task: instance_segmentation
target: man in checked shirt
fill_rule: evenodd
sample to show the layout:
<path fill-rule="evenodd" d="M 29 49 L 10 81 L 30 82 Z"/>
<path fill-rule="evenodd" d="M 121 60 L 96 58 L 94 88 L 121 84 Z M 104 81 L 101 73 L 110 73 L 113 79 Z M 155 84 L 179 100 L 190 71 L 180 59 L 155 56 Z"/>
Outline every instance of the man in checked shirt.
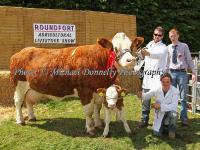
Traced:
<path fill-rule="evenodd" d="M 169 45 L 168 46 L 168 55 L 167 66 L 166 71 L 167 69 L 170 73 L 172 77 L 172 85 L 179 88 L 180 96 L 181 107 L 180 116 L 181 121 L 183 126 L 187 126 L 188 124 L 187 106 L 186 93 L 187 86 L 188 80 L 187 72 L 186 72 L 188 68 L 192 69 L 192 78 L 193 84 L 196 80 L 196 70 L 194 69 L 194 65 L 188 45 L 179 41 L 179 33 L 177 29 L 171 29 L 169 32 L 169 39 L 171 40 L 171 44 Z"/>

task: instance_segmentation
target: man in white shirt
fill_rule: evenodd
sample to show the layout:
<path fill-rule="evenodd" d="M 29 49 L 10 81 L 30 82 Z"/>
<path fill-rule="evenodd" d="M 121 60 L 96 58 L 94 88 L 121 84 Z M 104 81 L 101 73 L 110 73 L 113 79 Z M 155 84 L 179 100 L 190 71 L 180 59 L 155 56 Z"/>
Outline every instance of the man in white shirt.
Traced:
<path fill-rule="evenodd" d="M 143 93 L 145 93 L 151 90 L 156 89 L 159 87 L 161 87 L 160 79 L 160 75 L 164 73 L 162 72 L 165 72 L 166 66 L 167 54 L 168 54 L 166 45 L 162 43 L 162 40 L 164 36 L 164 30 L 163 28 L 159 26 L 160 27 L 156 27 L 153 34 L 153 40 L 146 45 L 147 49 L 143 51 L 142 50 L 142 55 L 145 56 L 145 63 L 143 75 L 144 75 L 142 86 L 143 90 Z M 148 126 L 149 117 L 150 109 L 150 99 L 148 100 L 142 100 L 142 114 L 141 121 L 139 125 L 140 128 L 147 126 Z"/>
<path fill-rule="evenodd" d="M 177 113 L 178 105 L 178 100 L 179 92 L 175 87 L 171 85 L 172 81 L 172 78 L 170 74 L 169 73 L 165 73 L 161 76 L 160 80 L 162 85 L 162 88 L 160 88 L 153 90 L 148 91 L 150 92 L 144 93 L 142 94 L 142 98 L 144 101 L 150 99 L 151 97 L 155 97 L 155 103 L 154 103 L 150 106 L 155 109 L 154 122 L 153 127 L 154 135 L 158 135 L 159 136 L 163 134 L 163 132 L 167 130 L 170 138 L 174 139 L 175 138 L 176 126 L 178 118 L 178 111 Z"/>

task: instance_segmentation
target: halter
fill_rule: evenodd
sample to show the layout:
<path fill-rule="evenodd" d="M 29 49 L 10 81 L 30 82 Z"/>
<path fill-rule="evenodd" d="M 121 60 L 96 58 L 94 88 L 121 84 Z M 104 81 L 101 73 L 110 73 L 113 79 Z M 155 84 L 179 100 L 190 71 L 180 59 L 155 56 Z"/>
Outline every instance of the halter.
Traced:
<path fill-rule="evenodd" d="M 129 49 L 123 49 L 120 51 L 118 51 L 116 55 L 117 55 L 116 60 L 118 60 L 127 52 L 131 52 L 129 53 L 133 52 Z"/>

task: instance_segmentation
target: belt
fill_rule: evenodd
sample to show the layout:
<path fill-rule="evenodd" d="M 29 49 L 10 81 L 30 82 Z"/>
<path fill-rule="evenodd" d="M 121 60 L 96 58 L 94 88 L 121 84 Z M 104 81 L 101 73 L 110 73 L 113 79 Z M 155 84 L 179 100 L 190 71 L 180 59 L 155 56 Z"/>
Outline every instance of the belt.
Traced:
<path fill-rule="evenodd" d="M 186 70 L 184 69 L 170 69 L 171 72 L 186 72 Z"/>

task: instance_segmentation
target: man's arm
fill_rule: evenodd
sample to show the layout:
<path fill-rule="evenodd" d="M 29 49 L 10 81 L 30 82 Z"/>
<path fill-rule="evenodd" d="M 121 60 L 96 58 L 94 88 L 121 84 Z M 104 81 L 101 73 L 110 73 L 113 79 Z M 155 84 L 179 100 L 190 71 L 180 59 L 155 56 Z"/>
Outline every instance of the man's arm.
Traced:
<path fill-rule="evenodd" d="M 151 58 L 156 59 L 161 59 L 162 57 L 167 55 L 168 53 L 167 52 L 167 48 L 166 48 L 162 50 L 160 50 L 149 52 L 147 48 L 147 50 L 144 50 L 140 53 L 142 53 L 143 57 L 148 56 Z"/>
<path fill-rule="evenodd" d="M 177 91 L 175 94 L 174 92 L 172 99 L 172 103 L 168 104 L 162 103 L 161 105 L 160 103 L 160 108 L 161 112 L 165 112 L 174 110 L 175 112 L 177 109 L 178 105 L 178 101 L 179 95 Z"/>
<path fill-rule="evenodd" d="M 192 69 L 192 81 L 195 82 L 196 80 L 196 73 L 197 73 L 195 69 L 193 61 L 191 55 L 189 48 L 187 44 L 185 44 L 185 56 L 186 62 L 188 65 L 188 67 Z"/>
<path fill-rule="evenodd" d="M 154 96 L 155 96 L 155 91 L 153 90 L 148 91 L 150 92 L 142 93 L 142 98 L 143 100 L 147 100 Z"/>

